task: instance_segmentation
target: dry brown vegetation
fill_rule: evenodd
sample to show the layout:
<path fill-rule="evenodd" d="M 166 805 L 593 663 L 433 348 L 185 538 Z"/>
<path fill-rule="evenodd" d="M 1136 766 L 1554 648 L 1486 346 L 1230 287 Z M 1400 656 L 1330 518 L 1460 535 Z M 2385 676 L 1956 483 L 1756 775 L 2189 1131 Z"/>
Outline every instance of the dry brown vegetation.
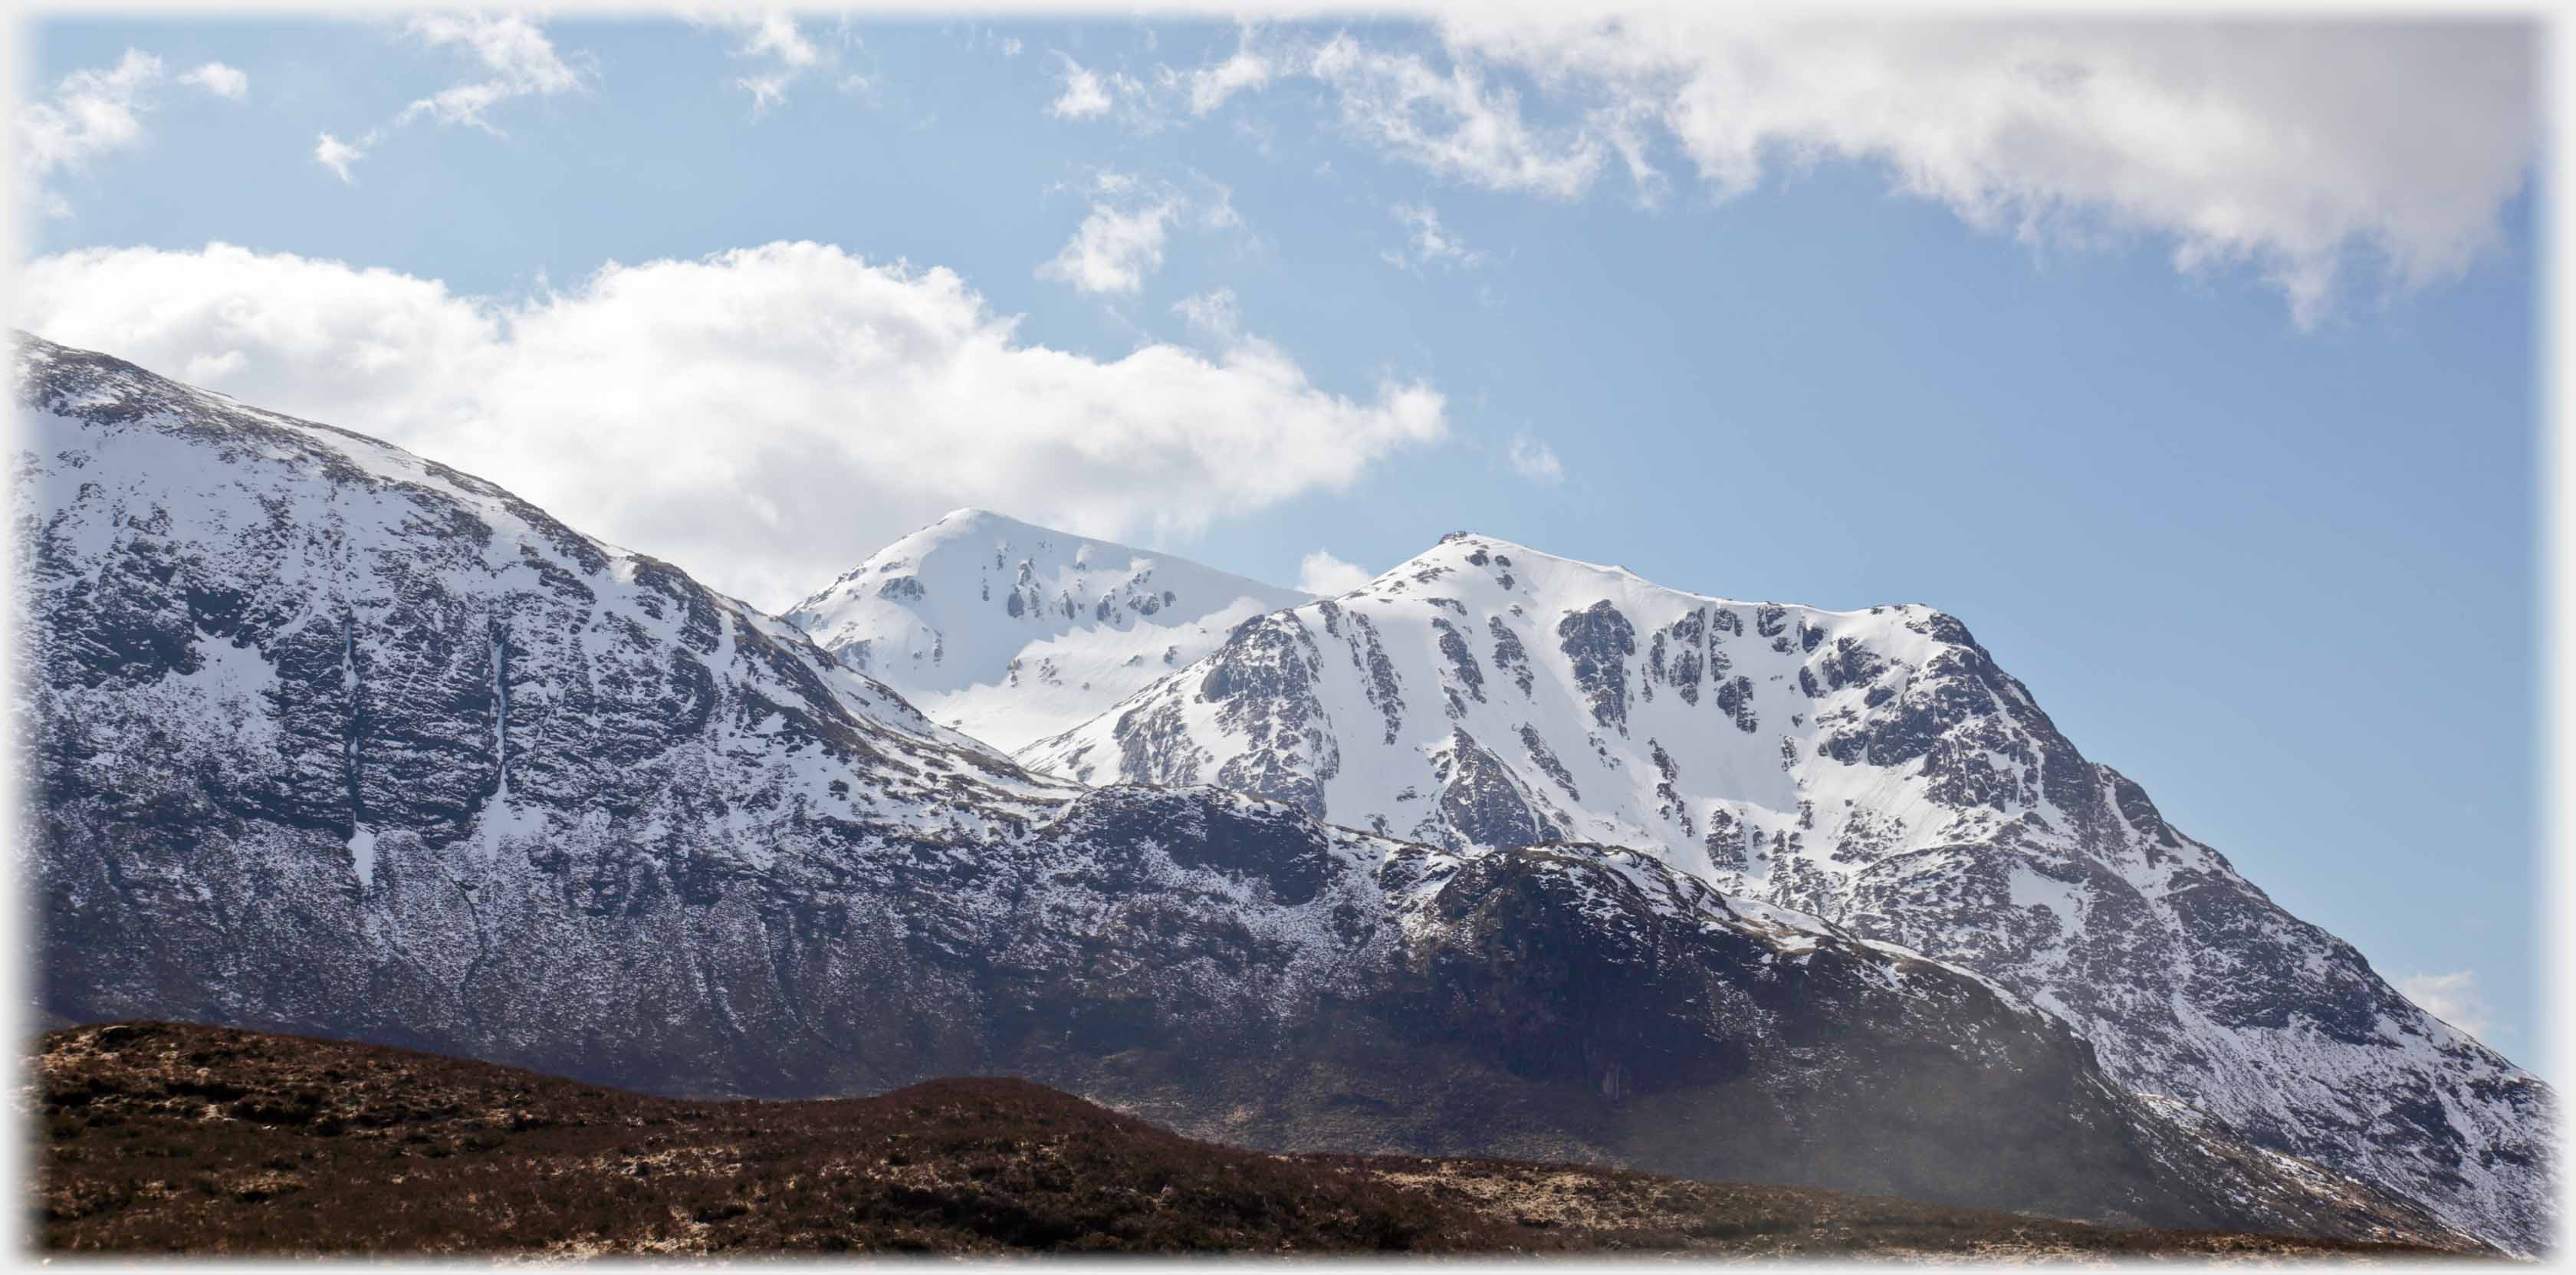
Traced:
<path fill-rule="evenodd" d="M 493 1065 L 390 1048 L 196 1026 L 130 1023 L 49 1032 L 30 1063 L 40 1144 L 33 1188 L 39 1241 L 46 1249 L 207 1253 L 639 1253 L 917 1251 L 1694 1251 L 1719 1254 L 2039 1255 L 2176 1254 L 2423 1256 L 2423 1251 L 2242 1235 L 2135 1231 L 1799 1188 L 1708 1183 L 1576 1166 L 1392 1156 L 1274 1155 L 1196 1142 L 1042 1086 L 1009 1079 L 941 1079 L 874 1098 L 791 1102 L 695 1101 L 624 1093 Z"/>

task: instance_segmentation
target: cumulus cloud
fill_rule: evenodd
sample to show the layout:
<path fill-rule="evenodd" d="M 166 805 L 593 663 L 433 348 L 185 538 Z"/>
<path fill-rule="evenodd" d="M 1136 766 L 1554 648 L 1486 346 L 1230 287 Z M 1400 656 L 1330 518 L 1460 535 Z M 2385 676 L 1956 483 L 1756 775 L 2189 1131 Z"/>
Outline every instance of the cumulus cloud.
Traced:
<path fill-rule="evenodd" d="M 1403 250 L 1382 254 L 1390 263 L 1403 268 L 1418 269 L 1428 266 L 1474 268 L 1484 263 L 1482 252 L 1469 249 L 1456 236 L 1441 225 L 1437 211 L 1430 206 L 1399 203 L 1392 206 L 1391 213 L 1409 232 L 1408 242 Z"/>
<path fill-rule="evenodd" d="M 1564 477 L 1562 464 L 1550 445 L 1526 433 L 1514 435 L 1507 446 L 1507 458 L 1513 470 L 1525 479 L 1537 485 L 1551 488 L 1562 484 Z"/>
<path fill-rule="evenodd" d="M 1140 290 L 1144 279 L 1160 269 L 1171 229 L 1184 222 L 1209 231 L 1240 225 L 1226 188 L 1205 182 L 1206 191 L 1194 194 L 1174 184 L 1106 171 L 1093 177 L 1090 210 L 1057 256 L 1037 267 L 1036 276 L 1092 293 L 1132 293 Z"/>
<path fill-rule="evenodd" d="M 1297 589 L 1318 596 L 1336 596 L 1360 588 L 1374 578 L 1374 574 L 1363 568 L 1337 558 L 1326 551 L 1316 550 L 1305 555 L 1301 561 Z"/>
<path fill-rule="evenodd" d="M 146 138 L 142 117 L 157 105 L 155 91 L 165 78 L 165 64 L 156 56 L 130 47 L 114 66 L 76 70 L 63 77 L 44 96 L 18 104 L 13 130 L 16 167 L 22 187 L 32 194 L 34 206 L 53 216 L 69 216 L 71 206 L 50 184 L 59 173 L 78 170 L 99 154 L 140 145 Z M 176 79 L 235 101 L 247 95 L 247 75 L 220 63 L 207 63 Z"/>
<path fill-rule="evenodd" d="M 404 28 L 408 36 L 430 47 L 450 50 L 471 59 L 475 75 L 410 103 L 389 120 L 346 142 L 327 132 L 320 134 L 314 158 L 346 182 L 354 181 L 350 167 L 393 132 L 425 119 L 440 125 L 473 127 L 498 137 L 507 135 L 489 116 L 502 103 L 529 96 L 548 96 L 582 90 L 589 73 L 561 55 L 540 26 L 519 15 L 433 14 L 415 18 Z"/>
<path fill-rule="evenodd" d="M 2494 1025 L 2493 1012 L 2477 986 L 2474 971 L 2461 970 L 2448 973 L 2410 975 L 2397 981 L 2397 990 L 2420 1007 L 2463 1032 L 2486 1041 Z"/>
<path fill-rule="evenodd" d="M 2365 264 L 2401 289 L 2456 276 L 2496 237 L 2499 208 L 2524 188 L 2537 142 L 2536 26 L 2511 22 L 1754 21 L 1714 8 L 1660 7 L 1610 19 L 1503 6 L 1452 11 L 1434 49 L 1388 47 L 1344 34 L 1321 40 L 1278 33 L 1190 74 L 1211 109 L 1225 100 L 1226 67 L 1246 61 L 1322 82 L 1343 127 L 1387 155 L 1465 184 L 1569 199 L 1584 196 L 1618 158 L 1640 197 L 1651 200 L 1667 178 L 1655 156 L 1677 154 L 1713 199 L 1739 198 L 1777 173 L 1830 159 L 1876 166 L 1899 194 L 1940 203 L 1976 227 L 2037 242 L 2094 243 L 2141 237 L 2165 245 L 2181 271 L 2246 268 L 2280 291 L 2303 327 L 2329 312 L 2341 281 Z"/>
<path fill-rule="evenodd" d="M 198 87 L 219 97 L 239 101 L 247 96 L 249 82 L 247 73 L 220 62 L 207 62 L 181 75 L 180 82 Z"/>
<path fill-rule="evenodd" d="M 594 535 L 669 559 L 760 605 L 784 606 L 901 534 L 958 505 L 981 505 L 1098 537 L 1174 536 L 1305 493 L 1341 489 L 1393 453 L 1438 442 L 1448 430 L 1443 397 L 1428 384 L 1387 381 L 1358 396 L 1323 389 L 1276 347 L 1247 339 L 1212 357 L 1162 343 L 1103 360 L 1029 343 L 955 273 L 870 262 L 826 244 L 776 243 L 695 259 L 609 265 L 574 286 L 511 302 L 455 294 L 434 279 L 216 244 L 197 251 L 98 248 L 40 258 L 21 271 L 16 322 L 49 339 L 106 351 L 274 409 L 361 430 L 501 483 Z"/>

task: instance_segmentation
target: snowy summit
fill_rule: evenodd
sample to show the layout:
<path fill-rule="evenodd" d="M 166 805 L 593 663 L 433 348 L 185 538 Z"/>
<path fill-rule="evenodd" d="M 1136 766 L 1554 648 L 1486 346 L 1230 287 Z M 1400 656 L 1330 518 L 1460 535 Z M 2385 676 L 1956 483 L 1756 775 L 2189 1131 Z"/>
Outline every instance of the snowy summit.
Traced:
<path fill-rule="evenodd" d="M 1208 654 L 1244 619 L 1311 600 L 1309 596 L 1164 555 L 1039 527 L 971 507 L 957 510 L 876 553 L 785 615 L 850 667 L 889 685 L 934 720 L 1007 752 L 1073 727 L 1153 681 Z"/>

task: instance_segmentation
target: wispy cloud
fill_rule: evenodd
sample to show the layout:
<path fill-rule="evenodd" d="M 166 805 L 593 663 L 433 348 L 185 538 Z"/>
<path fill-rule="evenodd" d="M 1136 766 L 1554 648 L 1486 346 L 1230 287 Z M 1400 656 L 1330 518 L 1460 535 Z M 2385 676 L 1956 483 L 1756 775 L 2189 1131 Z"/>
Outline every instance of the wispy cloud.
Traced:
<path fill-rule="evenodd" d="M 1238 339 L 1241 331 L 1241 315 L 1237 297 L 1230 288 L 1219 287 L 1207 292 L 1186 297 L 1174 304 L 1173 310 L 1180 315 L 1191 329 L 1221 344 L 1229 344 Z"/>
<path fill-rule="evenodd" d="M 1237 93 L 1264 89 L 1280 72 L 1272 61 L 1253 47 L 1254 33 L 1247 27 L 1234 53 L 1222 61 L 1192 70 L 1186 77 L 1190 109 L 1193 114 L 1204 115 L 1216 110 Z"/>
<path fill-rule="evenodd" d="M 378 136 L 372 133 L 358 142 L 345 142 L 326 131 L 320 135 L 315 151 L 315 159 L 346 183 L 353 182 L 352 165 L 366 154 L 366 147 Z"/>
<path fill-rule="evenodd" d="M 1561 485 L 1564 479 L 1564 471 L 1559 458 L 1548 443 L 1526 433 L 1514 435 L 1507 447 L 1507 458 L 1513 470 L 1523 478 L 1539 486 L 1552 487 Z"/>
<path fill-rule="evenodd" d="M 1037 267 L 1036 276 L 1092 293 L 1131 293 L 1139 291 L 1145 279 L 1160 269 L 1171 232 L 1176 226 L 1189 225 L 1212 231 L 1241 225 L 1227 188 L 1206 181 L 1196 193 L 1174 184 L 1110 171 L 1096 173 L 1090 185 L 1091 207 L 1071 238 L 1055 257 Z"/>
<path fill-rule="evenodd" d="M 1066 119 L 1090 119 L 1106 113 L 1113 105 L 1109 82 L 1099 74 L 1084 67 L 1069 55 L 1059 51 L 1055 54 L 1061 63 L 1063 91 L 1047 108 L 1048 115 Z"/>
<path fill-rule="evenodd" d="M 394 122 L 398 126 L 424 116 L 444 125 L 464 125 L 502 136 L 487 114 L 493 106 L 522 97 L 551 95 L 580 89 L 584 75 L 561 57 L 541 28 L 523 17 L 433 14 L 412 19 L 407 33 L 429 47 L 459 50 L 473 58 L 482 74 L 409 104 Z"/>
<path fill-rule="evenodd" d="M 689 20 L 697 25 L 727 31 L 740 37 L 732 55 L 751 63 L 754 69 L 734 79 L 735 86 L 751 96 L 755 119 L 787 104 L 790 87 L 810 72 L 836 63 L 837 53 L 809 36 L 792 13 L 780 10 L 691 14 Z"/>
<path fill-rule="evenodd" d="M 468 126 L 501 138 L 507 134 L 490 116 L 494 108 L 520 98 L 549 96 L 584 90 L 593 72 L 560 54 L 539 25 L 519 15 L 434 14 L 413 18 L 404 33 L 425 46 L 461 54 L 469 59 L 475 74 L 408 104 L 392 118 L 349 141 L 321 132 L 314 158 L 345 182 L 353 182 L 352 166 L 393 133 L 425 119 L 441 126 Z"/>
<path fill-rule="evenodd" d="M 1530 192 L 1566 200 L 1581 195 L 1598 175 L 1603 159 L 1603 142 L 1585 130 L 1548 130 L 1525 119 L 1516 92 L 1492 82 L 1480 62 L 1459 58 L 1440 69 L 1418 54 L 1381 51 L 1347 35 L 1336 35 L 1305 62 L 1308 73 L 1336 89 L 1342 123 L 1364 139 L 1397 156 L 1439 174 L 1497 190 Z"/>
<path fill-rule="evenodd" d="M 2416 974 L 2398 979 L 2397 990 L 2420 1007 L 2461 1031 L 2485 1041 L 2495 1025 L 2493 1012 L 2478 986 L 2474 970 L 2460 970 L 2447 973 Z"/>
<path fill-rule="evenodd" d="M 242 100 L 248 95 L 249 77 L 245 72 L 220 62 L 206 62 L 177 77 L 181 83 L 192 85 L 220 97 L 232 100 Z"/>
<path fill-rule="evenodd" d="M 1382 254 L 1383 259 L 1401 268 L 1418 270 L 1430 266 L 1471 269 L 1484 264 L 1484 253 L 1467 248 L 1454 234 L 1442 227 L 1437 210 L 1427 205 L 1396 203 L 1390 210 L 1395 219 L 1409 230 L 1408 241 L 1402 249 Z"/>
<path fill-rule="evenodd" d="M 142 117 L 157 105 L 155 90 L 165 77 L 165 65 L 158 56 L 129 47 L 114 66 L 77 70 L 66 75 L 41 97 L 19 104 L 12 127 L 17 170 L 36 207 L 51 216 L 69 216 L 72 207 L 50 184 L 57 174 L 80 169 L 99 154 L 139 146 L 147 137 Z M 211 61 L 177 77 L 178 81 L 226 99 L 241 100 L 248 94 L 248 76 L 237 69 Z"/>

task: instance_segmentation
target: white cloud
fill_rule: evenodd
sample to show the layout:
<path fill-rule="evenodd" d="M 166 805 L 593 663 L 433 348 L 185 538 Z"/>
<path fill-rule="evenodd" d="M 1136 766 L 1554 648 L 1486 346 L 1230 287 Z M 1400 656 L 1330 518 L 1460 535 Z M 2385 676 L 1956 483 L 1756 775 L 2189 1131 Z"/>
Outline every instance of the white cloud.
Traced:
<path fill-rule="evenodd" d="M 248 90 L 248 77 L 245 72 L 219 62 L 207 62 L 179 76 L 179 82 L 199 87 L 216 96 L 232 100 L 240 100 L 246 97 Z"/>
<path fill-rule="evenodd" d="M 1282 35 L 1258 52 L 1268 65 L 1330 86 L 1342 125 L 1389 156 L 1470 185 L 1571 199 L 1587 193 L 1615 155 L 1649 203 L 1668 180 L 1655 154 L 1672 150 L 1716 199 L 1740 197 L 1778 173 L 1830 159 L 1878 166 L 1898 193 L 1939 203 L 1978 228 L 2039 242 L 2092 243 L 2140 236 L 2167 245 L 2177 269 L 2247 268 L 2283 294 L 2302 327 L 2329 313 L 2343 279 L 2365 262 L 2402 289 L 2457 276 L 2496 238 L 2499 208 L 2523 189 L 2537 145 L 2537 26 L 2528 22 L 1927 20 L 1782 22 L 1745 19 L 1718 8 L 1665 6 L 1614 18 L 1562 16 L 1531 5 L 1452 10 L 1435 53 L 1388 50 L 1345 35 L 1303 47 Z M 1241 51 L 1188 77 L 1212 84 Z M 1530 84 L 1528 101 L 1502 85 Z"/>
<path fill-rule="evenodd" d="M 480 74 L 410 103 L 387 122 L 371 128 L 354 141 L 342 141 L 329 132 L 320 133 L 314 158 L 346 182 L 353 182 L 350 167 L 390 134 L 425 118 L 437 124 L 472 127 L 499 137 L 507 134 L 489 117 L 492 109 L 518 98 L 576 92 L 586 87 L 588 72 L 560 55 L 540 26 L 518 15 L 432 14 L 411 19 L 405 34 L 429 47 L 454 50 L 469 57 Z"/>
<path fill-rule="evenodd" d="M 1000 43 L 1000 50 L 1005 58 L 1014 58 L 1020 54 L 1024 48 L 1023 42 L 1016 37 L 1005 37 Z"/>
<path fill-rule="evenodd" d="M 315 152 L 315 160 L 331 170 L 345 183 L 355 182 L 350 167 L 365 155 L 367 148 L 376 140 L 377 134 L 372 132 L 356 142 L 345 142 L 326 132 L 320 135 Z"/>
<path fill-rule="evenodd" d="M 792 13 L 780 10 L 752 12 L 717 12 L 686 15 L 693 24 L 730 31 L 742 36 L 732 54 L 760 64 L 760 68 L 735 79 L 734 84 L 752 96 L 755 119 L 786 103 L 790 87 L 807 72 L 837 61 L 834 54 L 808 36 Z M 859 76 L 859 83 L 845 87 L 864 88 L 865 78 Z"/>
<path fill-rule="evenodd" d="M 1549 444 L 1526 433 L 1513 436 L 1508 445 L 1507 457 L 1514 471 L 1527 480 L 1540 486 L 1553 487 L 1562 484 L 1564 472 L 1560 461 Z"/>
<path fill-rule="evenodd" d="M 1057 56 L 1063 64 L 1063 93 L 1048 106 L 1048 114 L 1058 118 L 1083 119 L 1095 117 L 1108 111 L 1113 103 L 1106 84 L 1098 74 L 1083 67 L 1068 55 L 1058 51 Z"/>
<path fill-rule="evenodd" d="M 1497 190 L 1525 191 L 1561 198 L 1579 197 L 1590 185 L 1602 164 L 1601 141 L 1580 131 L 1563 135 L 1525 122 L 1515 92 L 1492 84 L 1476 60 L 1455 58 L 1446 72 L 1436 70 L 1421 56 L 1377 51 L 1346 35 L 1339 35 L 1316 50 L 1307 64 L 1309 73 L 1337 89 L 1342 123 L 1389 152 L 1437 173 Z"/>
<path fill-rule="evenodd" d="M 487 77 L 457 84 L 407 106 L 395 119 L 397 126 L 426 115 L 442 124 L 471 126 L 500 135 L 485 113 L 499 103 L 521 97 L 569 92 L 582 87 L 583 75 L 561 57 L 540 27 L 517 14 L 500 16 L 432 14 L 412 19 L 407 33 L 434 48 L 456 48 L 471 54 Z"/>
<path fill-rule="evenodd" d="M 2397 980 L 2396 987 L 2399 992 L 2423 1009 L 2469 1035 L 2486 1041 L 2495 1024 L 2492 1010 L 2477 987 L 2474 971 L 2462 970 L 2448 973 L 2411 975 Z"/>
<path fill-rule="evenodd" d="M 743 20 L 751 33 L 741 51 L 747 56 L 773 56 L 783 65 L 802 68 L 817 65 L 823 60 L 822 50 L 804 35 L 791 14 L 772 10 L 756 18 Z"/>
<path fill-rule="evenodd" d="M 1240 310 L 1236 295 L 1230 288 L 1220 287 L 1208 292 L 1187 297 L 1174 304 L 1173 308 L 1192 329 L 1222 344 L 1231 343 L 1239 337 L 1241 329 Z"/>
<path fill-rule="evenodd" d="M 164 76 L 164 65 L 159 57 L 129 47 L 113 67 L 76 70 L 64 76 L 44 98 L 18 104 L 13 131 L 17 170 L 23 186 L 34 194 L 34 204 L 51 215 L 69 216 L 71 207 L 48 183 L 58 173 L 78 169 L 98 154 L 140 145 L 145 136 L 142 118 L 154 105 L 151 91 Z"/>
<path fill-rule="evenodd" d="M 1082 292 L 1136 292 L 1145 276 L 1160 268 L 1170 223 L 1178 215 L 1175 204 L 1158 202 L 1126 210 L 1097 203 L 1058 255 L 1038 268 L 1038 278 L 1064 282 Z"/>
<path fill-rule="evenodd" d="M 1241 91 L 1257 91 L 1267 86 L 1277 71 L 1267 58 L 1251 50 L 1248 34 L 1243 45 L 1225 61 L 1194 70 L 1187 76 L 1192 114 L 1204 115 L 1222 106 L 1227 99 Z"/>
<path fill-rule="evenodd" d="M 244 401 L 374 434 L 507 486 L 588 532 L 683 564 L 713 584 L 768 606 L 784 605 L 895 537 L 959 504 L 982 505 L 1099 537 L 1178 536 L 1307 492 L 1341 489 L 1396 451 L 1437 442 L 1448 432 L 1443 397 L 1426 384 L 1386 382 L 1362 398 L 1325 391 L 1273 345 L 1246 339 L 1213 357 L 1158 343 L 1108 361 L 1028 343 L 955 273 L 871 263 L 826 244 L 776 243 L 697 259 L 610 265 L 572 287 L 510 302 L 455 295 L 434 279 L 218 245 L 190 252 L 94 249 L 41 258 L 20 272 L 16 321 L 45 337 L 200 378 Z"/>
<path fill-rule="evenodd" d="M 1336 596 L 1360 588 L 1374 578 L 1374 574 L 1363 568 L 1337 558 L 1322 549 L 1306 554 L 1301 561 L 1297 587 L 1300 591 L 1320 596 Z"/>
<path fill-rule="evenodd" d="M 1037 267 L 1037 277 L 1068 284 L 1079 291 L 1095 293 L 1133 293 L 1140 289 L 1145 278 L 1160 269 L 1171 229 L 1186 220 L 1210 231 L 1240 225 L 1226 188 L 1209 183 L 1207 193 L 1194 196 L 1173 185 L 1105 171 L 1094 177 L 1090 210 L 1057 256 Z"/>
<path fill-rule="evenodd" d="M 1433 265 L 1472 269 L 1484 263 L 1482 252 L 1469 249 L 1451 232 L 1442 227 L 1436 208 L 1399 202 L 1391 207 L 1391 214 L 1410 231 L 1407 248 L 1401 252 L 1385 254 L 1385 258 L 1399 267 L 1416 268 Z"/>
<path fill-rule="evenodd" d="M 753 115 L 759 118 L 787 101 L 787 89 L 792 80 L 790 76 L 779 73 L 740 76 L 734 83 L 753 97 Z"/>
<path fill-rule="evenodd" d="M 21 164 L 39 176 L 78 163 L 93 154 L 134 144 L 142 137 L 140 114 L 149 107 L 142 99 L 143 91 L 164 73 L 159 57 L 129 48 L 113 68 L 77 70 L 65 76 L 46 100 L 24 103 L 18 114 L 17 133 Z"/>

